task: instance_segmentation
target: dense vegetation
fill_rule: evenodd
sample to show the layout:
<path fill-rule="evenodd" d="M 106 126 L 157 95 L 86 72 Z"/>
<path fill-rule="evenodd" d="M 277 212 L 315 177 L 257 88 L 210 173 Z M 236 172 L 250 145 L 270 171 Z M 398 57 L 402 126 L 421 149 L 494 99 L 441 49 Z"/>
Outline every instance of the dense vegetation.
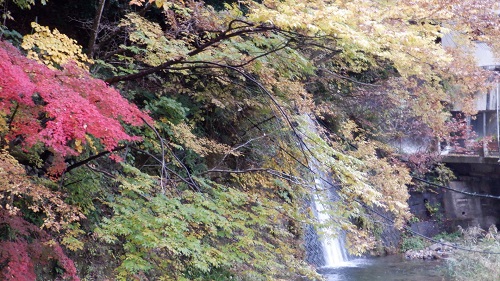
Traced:
<path fill-rule="evenodd" d="M 441 141 L 453 142 L 463 137 L 464 124 L 450 117 L 451 102 L 460 101 L 464 112 L 471 115 L 472 98 L 492 82 L 491 75 L 474 65 L 474 41 L 481 40 L 496 48 L 500 35 L 497 3 L 493 0 L 313 1 L 193 1 L 137 0 L 61 1 L 1 0 L 4 21 L 0 28 L 0 219 L 0 274 L 4 280 L 65 279 L 106 280 L 293 280 L 318 278 L 312 268 L 304 262 L 303 233 L 305 224 L 315 224 L 320 232 L 346 231 L 350 251 L 356 255 L 375 247 L 381 223 L 401 227 L 409 216 L 407 202 L 411 175 L 429 173 L 436 157 L 433 147 Z M 308 203 L 334 188 L 341 200 L 324 202 L 332 219 L 327 225 L 316 222 Z M 459 48 L 444 48 L 439 41 L 451 33 Z M 418 142 L 420 149 L 401 149 Z M 376 215 L 383 212 L 388 220 Z"/>
<path fill-rule="evenodd" d="M 458 251 L 451 256 L 446 262 L 446 270 L 451 279 L 460 281 L 465 280 L 494 280 L 500 278 L 500 270 L 498 266 L 500 259 L 499 253 L 500 249 L 499 240 L 500 242 L 500 236 L 496 227 L 493 224 L 488 230 L 484 230 L 478 227 L 470 227 L 466 229 L 460 229 L 459 233 L 461 237 L 459 245 L 473 250 L 471 251 Z"/>

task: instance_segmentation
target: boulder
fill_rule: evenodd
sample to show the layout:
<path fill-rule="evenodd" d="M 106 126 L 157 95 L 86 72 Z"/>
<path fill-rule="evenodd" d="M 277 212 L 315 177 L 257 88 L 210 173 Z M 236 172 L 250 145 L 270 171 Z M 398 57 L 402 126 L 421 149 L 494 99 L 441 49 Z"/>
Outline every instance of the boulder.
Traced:
<path fill-rule="evenodd" d="M 449 257 L 449 253 L 453 250 L 453 248 L 450 243 L 442 242 L 440 243 L 436 243 L 429 246 L 422 250 L 409 250 L 405 252 L 405 259 L 422 259 L 426 260 L 441 259 Z"/>

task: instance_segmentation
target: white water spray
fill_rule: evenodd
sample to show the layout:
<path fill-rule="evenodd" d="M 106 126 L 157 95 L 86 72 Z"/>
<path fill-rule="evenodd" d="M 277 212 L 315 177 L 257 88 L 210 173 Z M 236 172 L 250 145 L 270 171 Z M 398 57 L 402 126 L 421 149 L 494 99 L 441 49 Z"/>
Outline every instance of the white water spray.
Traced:
<path fill-rule="evenodd" d="M 320 238 L 322 246 L 322 250 L 324 257 L 325 263 L 324 267 L 336 267 L 344 265 L 348 260 L 348 255 L 343 243 L 341 235 L 334 236 L 332 232 L 328 228 Z M 331 218 L 326 211 L 326 207 L 320 202 L 326 199 L 329 200 L 329 198 L 318 198 L 322 195 L 314 195 L 314 206 L 316 210 L 316 214 L 318 221 L 322 224 L 328 224 L 328 222 Z M 317 179 L 316 182 L 316 186 L 323 189 L 323 183 L 322 185 L 321 180 Z"/>
<path fill-rule="evenodd" d="M 330 186 L 327 186 L 324 181 L 328 178 L 322 168 L 323 166 L 318 160 L 313 158 L 309 163 L 309 167 L 314 174 L 315 182 L 315 189 L 312 203 L 316 217 L 321 225 L 330 225 L 331 217 L 328 213 L 328 204 L 321 203 L 335 201 L 335 196 L 330 196 L 328 191 Z M 342 232 L 335 236 L 333 230 L 326 228 L 320 236 L 319 239 L 321 243 L 321 251 L 324 257 L 324 267 L 334 267 L 345 266 L 348 259 L 348 255 L 344 246 Z M 307 124 L 307 130 L 317 133 L 314 121 L 310 117 L 309 115 L 305 114 L 304 118 Z M 311 144 L 312 147 L 315 144 Z"/>

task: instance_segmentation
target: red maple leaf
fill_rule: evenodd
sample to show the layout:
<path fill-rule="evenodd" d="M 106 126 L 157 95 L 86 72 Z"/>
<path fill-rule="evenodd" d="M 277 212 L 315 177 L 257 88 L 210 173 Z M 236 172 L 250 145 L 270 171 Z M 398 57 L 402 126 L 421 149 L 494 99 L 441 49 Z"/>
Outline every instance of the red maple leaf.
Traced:
<path fill-rule="evenodd" d="M 0 42 L 0 109 L 4 114 L 9 115 L 11 120 L 10 129 L 6 136 L 7 140 L 22 140 L 23 144 L 28 147 L 40 142 L 55 154 L 57 159 L 63 159 L 67 156 L 78 155 L 78 151 L 70 144 L 77 140 L 81 143 L 86 143 L 86 135 L 91 135 L 100 141 L 106 150 L 110 151 L 116 147 L 120 141 L 135 141 L 141 138 L 127 134 L 122 126 L 122 122 L 130 125 L 137 126 L 143 125 L 144 121 L 152 122 L 151 118 L 121 96 L 119 92 L 101 80 L 94 78 L 86 71 L 79 68 L 73 64 L 65 65 L 62 70 L 53 70 L 40 63 L 26 58 L 15 48 L 7 42 Z M 63 172 L 64 166 L 59 163 L 55 163 L 57 173 Z"/>

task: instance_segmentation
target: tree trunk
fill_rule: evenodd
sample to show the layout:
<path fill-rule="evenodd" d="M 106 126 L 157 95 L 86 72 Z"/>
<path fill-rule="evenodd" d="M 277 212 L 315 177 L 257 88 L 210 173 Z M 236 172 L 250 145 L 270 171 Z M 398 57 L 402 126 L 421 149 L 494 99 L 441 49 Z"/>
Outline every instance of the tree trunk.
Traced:
<path fill-rule="evenodd" d="M 92 58 L 94 51 L 94 47 L 98 33 L 98 30 L 104 8 L 105 0 L 99 0 L 99 3 L 96 15 L 95 15 L 91 34 L 88 45 L 87 54 L 89 58 Z"/>

